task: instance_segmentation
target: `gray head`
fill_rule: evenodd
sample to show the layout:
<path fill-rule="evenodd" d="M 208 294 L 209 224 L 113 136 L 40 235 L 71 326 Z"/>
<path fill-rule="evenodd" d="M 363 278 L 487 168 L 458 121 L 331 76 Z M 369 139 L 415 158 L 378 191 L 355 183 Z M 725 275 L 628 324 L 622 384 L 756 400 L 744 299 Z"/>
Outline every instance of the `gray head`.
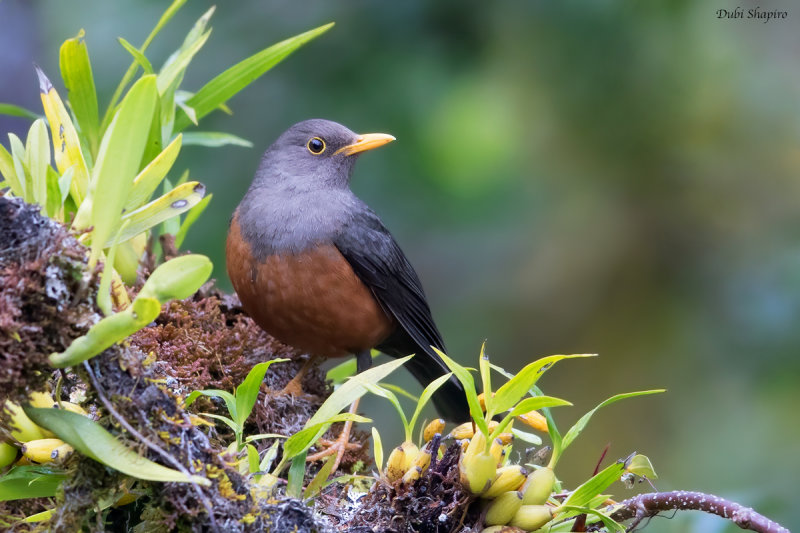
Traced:
<path fill-rule="evenodd" d="M 252 188 L 263 188 L 299 191 L 348 187 L 354 164 L 359 154 L 392 141 L 394 137 L 384 134 L 357 134 L 338 123 L 321 119 L 311 119 L 296 124 L 284 132 L 265 152 L 253 182 Z"/>

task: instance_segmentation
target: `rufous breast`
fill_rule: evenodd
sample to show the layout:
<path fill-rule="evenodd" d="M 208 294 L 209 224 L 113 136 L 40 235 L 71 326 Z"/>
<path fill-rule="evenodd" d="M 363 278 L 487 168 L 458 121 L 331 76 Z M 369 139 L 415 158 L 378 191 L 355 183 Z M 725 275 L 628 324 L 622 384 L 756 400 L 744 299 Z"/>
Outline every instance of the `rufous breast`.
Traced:
<path fill-rule="evenodd" d="M 235 214 L 230 226 L 226 247 L 227 268 L 229 276 L 246 312 L 266 331 L 279 340 L 314 355 L 329 357 L 340 357 L 372 348 L 388 337 L 395 327 L 394 321 L 383 311 L 371 292 L 356 275 L 347 261 L 333 244 L 323 244 L 299 253 L 273 254 L 260 261 L 243 236 Z"/>

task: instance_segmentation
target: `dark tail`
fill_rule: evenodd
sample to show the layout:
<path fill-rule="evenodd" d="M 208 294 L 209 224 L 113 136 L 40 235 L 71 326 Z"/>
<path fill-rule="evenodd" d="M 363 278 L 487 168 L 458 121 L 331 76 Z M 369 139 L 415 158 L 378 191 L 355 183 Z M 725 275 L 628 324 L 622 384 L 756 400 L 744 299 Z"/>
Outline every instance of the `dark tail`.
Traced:
<path fill-rule="evenodd" d="M 404 365 L 410 372 L 424 387 L 450 370 L 447 366 L 431 347 L 424 348 L 417 345 L 405 332 L 399 329 L 376 349 L 394 357 L 404 357 L 410 354 L 416 354 Z M 433 394 L 432 401 L 440 416 L 451 422 L 461 423 L 470 420 L 469 408 L 463 386 L 454 375 Z"/>

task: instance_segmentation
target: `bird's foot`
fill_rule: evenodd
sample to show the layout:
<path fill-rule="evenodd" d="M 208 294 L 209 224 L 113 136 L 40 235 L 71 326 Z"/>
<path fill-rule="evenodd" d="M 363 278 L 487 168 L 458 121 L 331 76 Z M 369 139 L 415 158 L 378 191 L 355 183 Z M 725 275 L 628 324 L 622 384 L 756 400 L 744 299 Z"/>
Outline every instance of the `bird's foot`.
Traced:
<path fill-rule="evenodd" d="M 308 462 L 315 462 L 331 455 L 336 454 L 333 466 L 331 470 L 331 476 L 337 471 L 346 451 L 351 450 L 360 450 L 363 446 L 358 443 L 354 443 L 350 442 L 350 436 L 353 424 L 353 420 L 349 420 L 344 423 L 344 426 L 338 438 L 332 441 L 325 439 L 320 439 L 316 441 L 326 449 L 306 457 Z M 358 410 L 359 398 L 351 404 L 349 412 L 354 415 Z"/>
<path fill-rule="evenodd" d="M 306 374 L 313 364 L 317 361 L 316 357 L 311 356 L 303 365 L 299 371 L 287 384 L 282 390 L 281 392 L 285 394 L 297 396 L 304 394 L 302 386 L 302 382 Z"/>
<path fill-rule="evenodd" d="M 304 393 L 301 383 L 303 375 L 298 374 L 290 381 L 287 384 L 282 390 L 281 392 L 288 395 L 299 396 Z"/>
<path fill-rule="evenodd" d="M 314 462 L 322 460 L 330 456 L 335 454 L 335 458 L 333 466 L 331 470 L 332 474 L 337 471 L 344 456 L 347 451 L 356 451 L 361 449 L 363 445 L 355 442 L 350 442 L 350 427 L 345 427 L 336 440 L 318 439 L 318 444 L 326 448 L 321 451 L 307 457 L 307 462 Z"/>

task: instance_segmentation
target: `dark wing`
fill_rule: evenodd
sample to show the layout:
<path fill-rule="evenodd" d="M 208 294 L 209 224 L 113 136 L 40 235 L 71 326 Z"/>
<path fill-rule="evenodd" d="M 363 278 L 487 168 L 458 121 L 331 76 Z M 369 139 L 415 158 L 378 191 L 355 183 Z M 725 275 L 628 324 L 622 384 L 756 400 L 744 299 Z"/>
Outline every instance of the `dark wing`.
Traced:
<path fill-rule="evenodd" d="M 375 213 L 365 206 L 334 239 L 334 244 L 349 263 L 360 280 L 369 288 L 384 311 L 396 319 L 399 327 L 377 347 L 380 351 L 396 357 L 416 354 L 405 366 L 424 387 L 450 370 L 431 346 L 445 352 L 443 340 L 434 322 L 418 276 L 400 248 Z M 434 394 L 432 400 L 441 416 L 455 422 L 469 421 L 469 409 L 463 387 L 456 377 L 452 376 Z"/>
<path fill-rule="evenodd" d="M 445 352 L 443 340 L 434 322 L 419 278 L 408 260 L 392 236 L 374 212 L 366 209 L 354 217 L 335 238 L 334 244 L 347 260 L 360 280 L 370 289 L 385 312 L 396 319 L 401 328 L 419 348 L 431 353 L 431 345 Z"/>

